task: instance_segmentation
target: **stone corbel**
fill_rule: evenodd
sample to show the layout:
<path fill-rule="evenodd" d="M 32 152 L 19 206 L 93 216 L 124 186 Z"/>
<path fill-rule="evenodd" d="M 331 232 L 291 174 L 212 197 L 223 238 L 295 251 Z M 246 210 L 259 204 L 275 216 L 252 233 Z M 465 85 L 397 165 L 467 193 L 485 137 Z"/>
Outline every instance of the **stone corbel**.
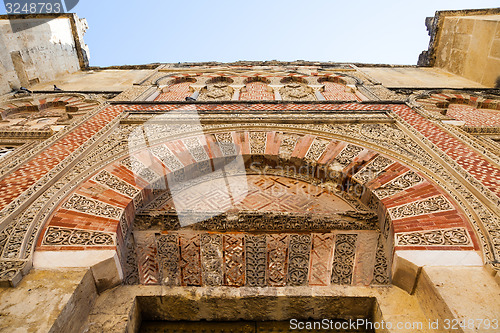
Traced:
<path fill-rule="evenodd" d="M 193 89 L 193 93 L 190 97 L 196 100 L 199 96 L 201 89 L 205 87 L 204 85 L 191 85 L 190 88 Z"/>
<path fill-rule="evenodd" d="M 240 96 L 240 92 L 244 85 L 230 85 L 230 87 L 234 90 L 232 98 L 233 102 L 235 100 L 239 100 Z"/>
<path fill-rule="evenodd" d="M 282 98 L 279 92 L 280 88 L 284 87 L 282 86 L 284 85 L 269 85 L 269 87 L 270 87 L 274 90 L 274 94 L 275 100 L 282 100 Z"/>
<path fill-rule="evenodd" d="M 324 90 L 324 85 L 309 85 L 314 91 L 315 97 L 316 95 L 317 100 L 321 101 L 325 101 L 326 99 L 322 93 Z"/>

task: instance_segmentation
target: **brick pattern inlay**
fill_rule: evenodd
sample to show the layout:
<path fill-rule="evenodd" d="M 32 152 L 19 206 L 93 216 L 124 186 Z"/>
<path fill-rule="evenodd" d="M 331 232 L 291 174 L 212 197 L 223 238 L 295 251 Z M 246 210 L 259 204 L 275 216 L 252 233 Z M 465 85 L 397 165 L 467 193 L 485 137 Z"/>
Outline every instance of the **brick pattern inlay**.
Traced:
<path fill-rule="evenodd" d="M 262 82 L 251 82 L 246 84 L 246 85 L 242 90 L 240 94 L 240 100 L 274 100 L 274 94 L 271 88 L 266 84 Z"/>
<path fill-rule="evenodd" d="M 394 108 L 394 111 L 417 130 L 462 167 L 466 171 L 470 174 L 499 197 L 500 197 L 500 169 L 491 163 L 471 148 L 415 112 L 409 108 Z"/>
<path fill-rule="evenodd" d="M 72 131 L 52 145 L 24 164 L 14 171 L 4 177 L 0 181 L 0 211 L 4 208 L 16 198 L 57 165 L 111 121 L 120 114 L 124 108 L 120 106 L 114 106 L 105 109 Z"/>
<path fill-rule="evenodd" d="M 351 92 L 345 90 L 349 88 L 347 88 L 345 85 L 338 83 L 328 81 L 324 81 L 324 90 L 322 93 L 326 100 L 354 100 L 358 101 L 361 99 L 357 95 Z"/>
<path fill-rule="evenodd" d="M 245 286 L 262 287 L 271 286 L 275 287 L 296 286 L 328 286 L 332 284 L 346 284 L 367 285 L 371 283 L 381 283 L 380 277 L 375 282 L 373 274 L 365 274 L 375 270 L 375 261 L 358 260 L 356 252 L 358 248 L 375 258 L 378 236 L 375 232 L 366 234 L 308 233 L 277 234 L 224 233 L 183 231 L 157 234 L 150 232 L 146 236 L 141 232 L 136 250 L 138 258 L 140 281 L 144 284 L 156 284 L 158 280 L 162 284 L 172 286 L 225 286 L 240 287 Z M 378 253 L 379 260 L 383 261 L 380 268 L 382 273 L 387 269 L 387 259 L 384 253 Z M 364 239 L 375 239 L 360 247 L 355 244 L 360 236 Z M 156 237 L 156 245 L 150 240 Z"/>
<path fill-rule="evenodd" d="M 155 99 L 155 101 L 183 101 L 187 97 L 192 95 L 190 88 L 191 82 L 180 82 L 182 83 L 177 83 L 169 86 L 169 87 L 163 89 L 164 91 L 159 94 Z"/>

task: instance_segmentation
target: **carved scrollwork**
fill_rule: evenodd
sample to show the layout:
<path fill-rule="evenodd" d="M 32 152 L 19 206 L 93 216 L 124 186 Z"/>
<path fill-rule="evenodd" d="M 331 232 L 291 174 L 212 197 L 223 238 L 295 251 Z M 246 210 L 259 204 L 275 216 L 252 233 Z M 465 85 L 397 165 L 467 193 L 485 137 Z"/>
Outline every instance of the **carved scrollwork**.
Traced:
<path fill-rule="evenodd" d="M 288 277 L 287 281 L 288 285 L 294 286 L 298 286 L 307 285 L 308 283 L 309 264 L 311 247 L 311 235 L 291 235 L 290 238 L 288 269 Z"/>
<path fill-rule="evenodd" d="M 140 191 L 136 188 L 105 170 L 103 170 L 95 176 L 93 178 L 96 182 L 104 185 L 114 190 L 131 198 L 134 198 Z"/>
<path fill-rule="evenodd" d="M 373 193 L 380 199 L 382 199 L 391 196 L 416 185 L 424 181 L 422 177 L 415 172 L 411 171 L 407 172 L 373 191 Z"/>
<path fill-rule="evenodd" d="M 73 194 L 63 205 L 62 207 L 68 209 L 99 216 L 116 219 L 120 218 L 122 211 L 122 209 L 116 207 L 103 202 L 97 201 L 81 195 Z"/>
<path fill-rule="evenodd" d="M 284 133 L 282 139 L 280 147 L 279 155 L 284 158 L 290 158 L 300 137 L 299 135 L 295 134 L 288 133 Z"/>
<path fill-rule="evenodd" d="M 335 159 L 342 167 L 347 167 L 352 161 L 364 148 L 350 144 L 343 149 Z"/>
<path fill-rule="evenodd" d="M 213 234 L 205 233 L 201 235 L 201 256 L 202 274 L 203 284 L 209 286 L 220 286 L 223 282 L 223 270 L 222 247 L 222 234 Z"/>
<path fill-rule="evenodd" d="M 74 245 L 85 246 L 110 246 L 115 245 L 113 234 L 109 233 L 77 229 L 73 229 L 58 227 L 54 227 L 50 226 L 46 231 L 41 245 L 56 246 L 70 246 Z"/>
<path fill-rule="evenodd" d="M 411 216 L 415 216 L 437 212 L 450 210 L 454 209 L 452 205 L 444 196 L 440 195 L 440 196 L 433 197 L 403 205 L 387 209 L 392 219 L 400 219 Z"/>
<path fill-rule="evenodd" d="M 390 159 L 380 155 L 379 155 L 365 166 L 352 177 L 357 180 L 358 180 L 363 184 L 378 177 L 379 174 L 390 165 L 395 162 Z"/>
<path fill-rule="evenodd" d="M 310 87 L 303 83 L 295 82 L 290 82 L 280 89 L 279 92 L 283 100 L 290 101 L 312 101 L 316 100 L 314 93 L 314 90 Z"/>
<path fill-rule="evenodd" d="M 158 252 L 159 262 L 161 273 L 162 283 L 169 286 L 174 286 L 180 284 L 180 278 L 179 261 L 180 259 L 178 234 L 163 234 L 156 237 L 156 241 Z"/>
<path fill-rule="evenodd" d="M 254 154 L 258 154 L 262 155 L 265 153 L 266 143 L 267 137 L 266 132 L 250 132 L 250 143 L 251 153 Z"/>
<path fill-rule="evenodd" d="M 316 162 L 322 155 L 330 142 L 330 140 L 320 139 L 321 138 L 316 138 L 311 145 L 305 157 L 309 160 Z"/>
<path fill-rule="evenodd" d="M 447 246 L 463 246 L 472 245 L 471 240 L 467 232 L 464 228 L 455 228 L 451 229 L 445 229 L 425 231 L 420 232 L 402 233 L 396 234 L 396 246 L 428 246 L 432 245 Z"/>
<path fill-rule="evenodd" d="M 351 284 L 352 280 L 354 260 L 355 256 L 357 235 L 355 234 L 337 234 L 335 241 L 335 249 L 333 262 L 332 269 L 331 284 Z"/>
<path fill-rule="evenodd" d="M 254 287 L 262 287 L 266 285 L 266 240 L 265 235 L 251 235 L 247 234 L 245 238 L 246 266 L 246 285 Z"/>

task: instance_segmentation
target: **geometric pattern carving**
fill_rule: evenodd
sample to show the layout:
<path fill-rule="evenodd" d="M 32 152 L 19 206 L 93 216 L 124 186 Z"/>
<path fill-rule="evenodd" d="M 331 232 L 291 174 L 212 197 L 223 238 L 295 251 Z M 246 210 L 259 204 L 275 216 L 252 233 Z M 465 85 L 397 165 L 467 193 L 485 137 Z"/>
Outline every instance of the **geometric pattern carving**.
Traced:
<path fill-rule="evenodd" d="M 245 238 L 246 266 L 246 285 L 253 287 L 261 287 L 266 285 L 266 235 L 250 235 L 246 234 Z"/>
<path fill-rule="evenodd" d="M 245 275 L 244 236 L 241 234 L 223 234 L 224 266 L 224 285 L 231 286 L 243 286 L 245 283 Z"/>
<path fill-rule="evenodd" d="M 77 211 L 89 214 L 115 219 L 119 219 L 122 211 L 122 209 L 115 207 L 111 205 L 76 194 L 74 194 L 63 204 L 63 208 Z"/>
<path fill-rule="evenodd" d="M 358 180 L 363 184 L 368 182 L 378 177 L 379 174 L 390 165 L 394 163 L 393 161 L 379 154 L 376 158 L 366 165 L 352 177 Z"/>
<path fill-rule="evenodd" d="M 287 281 L 287 263 L 289 243 L 289 235 L 285 234 L 268 234 L 267 237 L 267 246 L 268 256 L 267 260 L 268 270 L 268 285 L 276 287 L 285 286 Z"/>
<path fill-rule="evenodd" d="M 333 261 L 332 268 L 331 284 L 351 284 L 352 280 L 353 273 L 353 269 L 355 254 L 357 235 L 355 234 L 340 234 L 336 236 L 334 257 Z"/>
<path fill-rule="evenodd" d="M 326 286 L 330 284 L 331 276 L 330 277 L 331 265 L 333 258 L 334 240 L 335 238 L 333 233 L 327 233 L 325 234 L 312 234 L 312 238 L 311 261 L 309 279 L 309 284 L 312 285 Z"/>
<path fill-rule="evenodd" d="M 154 234 L 139 233 L 141 234 L 135 234 L 135 238 L 137 246 L 137 262 L 139 271 L 139 275 L 141 283 L 146 285 L 157 284 L 160 282 L 159 273 L 159 268 L 157 260 L 157 252 Z"/>
<path fill-rule="evenodd" d="M 205 233 L 201 235 L 201 258 L 202 272 L 203 284 L 207 286 L 218 286 L 222 285 L 223 279 L 222 234 L 215 234 Z"/>
<path fill-rule="evenodd" d="M 179 233 L 180 245 L 180 259 L 181 281 L 182 286 L 201 286 L 202 282 L 201 269 L 200 246 L 200 239 L 199 234 L 193 233 Z"/>
<path fill-rule="evenodd" d="M 158 252 L 159 262 L 161 272 L 162 284 L 169 286 L 175 286 L 180 284 L 180 274 L 179 263 L 180 259 L 179 248 L 179 240 L 177 234 L 164 234 L 156 236 L 156 240 L 157 248 Z"/>
<path fill-rule="evenodd" d="M 404 190 L 414 186 L 425 180 L 414 171 L 409 171 L 387 183 L 373 191 L 373 192 L 380 200 L 386 197 L 391 196 Z"/>
<path fill-rule="evenodd" d="M 158 284 L 173 286 L 217 286 L 246 287 L 325 286 L 332 284 L 352 284 L 369 275 L 369 279 L 365 284 L 374 283 L 383 284 L 389 276 L 387 253 L 382 253 L 381 240 L 375 256 L 376 240 L 366 248 L 373 247 L 372 262 L 364 261 L 359 267 L 360 260 L 356 254 L 364 245 L 362 237 L 367 235 L 325 233 L 281 234 L 215 233 L 189 231 L 156 234 L 150 232 L 135 232 L 137 260 L 140 284 Z M 135 253 L 128 253 L 128 258 L 135 258 Z M 133 267 L 135 260 L 129 266 L 127 258 L 127 267 Z M 378 267 L 374 267 L 376 255 Z M 377 277 L 378 272 L 386 277 Z M 356 255 L 356 269 L 353 268 Z M 127 268 L 127 276 L 132 275 Z"/>
<path fill-rule="evenodd" d="M 288 284 L 292 286 L 303 286 L 308 284 L 308 275 L 311 246 L 311 234 L 292 234 L 290 237 L 288 270 Z"/>
<path fill-rule="evenodd" d="M 125 239 L 126 249 L 126 253 L 124 258 L 122 258 L 122 265 L 124 278 L 123 279 L 123 283 L 127 285 L 134 285 L 140 283 L 138 267 L 137 262 L 137 257 L 136 246 L 131 233 L 128 238 L 129 239 Z"/>
<path fill-rule="evenodd" d="M 91 179 L 97 182 L 104 185 L 116 191 L 129 197 L 134 198 L 136 194 L 140 193 L 140 190 L 107 171 L 103 170 Z"/>
<path fill-rule="evenodd" d="M 440 246 L 460 246 L 471 245 L 471 240 L 465 228 L 454 228 L 450 229 L 444 229 L 427 231 L 403 233 L 396 234 L 396 246 L 429 246 L 433 245 Z"/>
<path fill-rule="evenodd" d="M 442 194 L 438 196 L 429 198 L 403 205 L 387 209 L 389 213 L 393 220 L 398 219 L 406 218 L 407 217 L 444 211 L 455 209 L 451 204 Z"/>
<path fill-rule="evenodd" d="M 54 227 L 50 226 L 45 233 L 42 243 L 43 245 L 56 246 L 69 246 L 73 245 L 88 246 L 98 246 L 115 245 L 113 234 L 95 231 L 90 231 L 71 228 Z"/>

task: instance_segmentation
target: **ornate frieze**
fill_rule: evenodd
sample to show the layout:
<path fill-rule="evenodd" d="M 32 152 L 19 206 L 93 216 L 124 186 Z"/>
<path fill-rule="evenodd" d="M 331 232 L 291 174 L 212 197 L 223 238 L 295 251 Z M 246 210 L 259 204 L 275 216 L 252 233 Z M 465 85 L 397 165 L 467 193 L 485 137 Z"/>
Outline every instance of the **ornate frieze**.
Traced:
<path fill-rule="evenodd" d="M 172 151 L 164 145 L 158 145 L 160 146 L 156 146 L 149 148 L 150 152 L 162 161 L 165 166 L 172 171 L 175 171 L 183 168 L 184 166 L 178 159 Z"/>
<path fill-rule="evenodd" d="M 140 191 L 140 190 L 107 171 L 103 170 L 91 179 L 97 182 L 131 198 L 134 198 Z"/>
<path fill-rule="evenodd" d="M 51 226 L 46 231 L 42 241 L 42 245 L 53 246 L 111 246 L 115 245 L 114 237 L 112 233 L 109 233 L 70 228 L 56 227 Z"/>
<path fill-rule="evenodd" d="M 328 145 L 328 144 L 332 141 L 319 138 L 316 138 L 311 145 L 305 157 L 308 160 L 314 161 L 315 162 L 321 157 L 325 150 Z"/>
<path fill-rule="evenodd" d="M 119 219 L 123 210 L 122 209 L 103 202 L 98 201 L 78 194 L 74 194 L 63 204 L 63 208 L 77 211 L 88 214 L 115 219 Z"/>
<path fill-rule="evenodd" d="M 316 214 L 248 212 L 240 211 L 237 215 L 237 219 L 232 216 L 229 218 L 224 214 L 208 218 L 203 213 L 187 212 L 180 213 L 182 219 L 186 220 L 190 219 L 201 222 L 191 225 L 191 228 L 196 230 L 219 231 L 290 231 L 315 230 L 319 231 L 336 230 L 378 230 L 378 224 L 375 213 L 369 212 L 364 212 L 350 213 L 346 212 L 338 214 Z M 155 211 L 150 214 L 141 214 L 136 216 L 134 224 L 138 230 L 146 230 L 152 228 L 164 230 L 176 230 L 180 229 L 179 217 L 176 212 L 161 212 Z"/>
<path fill-rule="evenodd" d="M 433 213 L 450 210 L 454 209 L 453 205 L 442 195 L 437 196 L 429 198 L 403 205 L 387 209 L 389 213 L 393 220 L 398 219 L 406 218 L 412 216 L 416 216 L 426 214 Z"/>
<path fill-rule="evenodd" d="M 399 233 L 396 234 L 396 246 L 433 246 L 431 245 L 440 246 L 471 246 L 472 244 L 470 237 L 465 229 L 466 228 L 453 228 L 451 229 L 444 229 L 424 231 L 419 232 Z"/>
<path fill-rule="evenodd" d="M 373 191 L 374 194 L 380 199 L 382 199 L 393 195 L 405 190 L 418 184 L 424 181 L 423 177 L 422 177 L 413 171 L 409 171 L 396 178 Z"/>

